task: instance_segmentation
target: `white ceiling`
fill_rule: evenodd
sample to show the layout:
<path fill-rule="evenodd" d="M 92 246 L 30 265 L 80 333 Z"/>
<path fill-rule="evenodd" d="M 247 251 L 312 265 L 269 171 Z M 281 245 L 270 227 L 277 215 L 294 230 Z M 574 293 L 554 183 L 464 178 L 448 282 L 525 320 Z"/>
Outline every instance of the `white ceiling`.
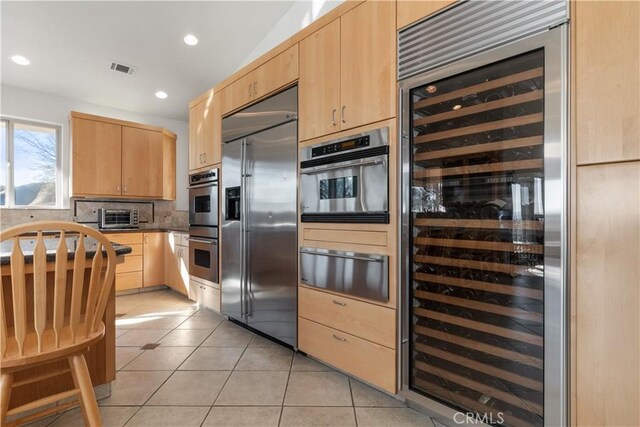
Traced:
<path fill-rule="evenodd" d="M 1 77 L 3 84 L 56 94 L 100 105 L 185 121 L 188 117 L 187 105 L 189 101 L 235 71 L 245 58 L 292 5 L 295 1 L 218 1 L 198 2 L 176 1 L 169 2 L 91 1 L 48 2 L 2 1 L 0 5 Z M 138 68 L 136 74 L 129 76 L 108 70 L 112 59 Z M 16 54 L 24 55 L 32 62 L 27 66 L 16 65 L 8 58 Z M 187 33 L 194 33 L 200 39 L 197 46 L 189 47 L 182 40 Z M 159 89 L 167 92 L 169 97 L 163 101 L 153 96 Z"/>

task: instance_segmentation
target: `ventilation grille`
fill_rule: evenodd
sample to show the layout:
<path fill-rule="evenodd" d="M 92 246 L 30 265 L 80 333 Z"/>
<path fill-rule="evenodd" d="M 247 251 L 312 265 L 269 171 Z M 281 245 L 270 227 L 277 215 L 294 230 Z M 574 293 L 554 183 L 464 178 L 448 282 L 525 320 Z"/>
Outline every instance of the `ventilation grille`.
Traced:
<path fill-rule="evenodd" d="M 129 75 L 134 75 L 135 71 L 136 71 L 136 67 L 128 65 L 114 61 L 112 61 L 111 64 L 110 68 L 113 72 L 114 71 Z"/>
<path fill-rule="evenodd" d="M 568 20 L 567 0 L 537 1 L 487 0 L 470 0 L 460 2 L 454 6 L 400 32 L 399 37 L 399 58 L 398 73 L 400 80 L 442 65 L 556 26 Z"/>

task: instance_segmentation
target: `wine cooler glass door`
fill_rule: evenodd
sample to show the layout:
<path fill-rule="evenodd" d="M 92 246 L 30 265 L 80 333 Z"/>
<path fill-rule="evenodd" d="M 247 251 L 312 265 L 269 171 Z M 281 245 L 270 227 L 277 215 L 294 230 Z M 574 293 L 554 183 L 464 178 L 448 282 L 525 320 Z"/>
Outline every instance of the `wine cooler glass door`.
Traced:
<path fill-rule="evenodd" d="M 546 292 L 547 218 L 545 193 L 548 189 L 545 155 L 553 144 L 547 144 L 545 103 L 547 99 L 546 88 L 545 48 L 541 47 L 443 78 L 426 81 L 404 92 L 408 102 L 405 132 L 408 161 L 405 250 L 408 259 L 406 309 L 408 320 L 408 383 L 409 389 L 453 407 L 476 414 L 487 423 L 541 426 L 545 420 L 545 361 Z"/>

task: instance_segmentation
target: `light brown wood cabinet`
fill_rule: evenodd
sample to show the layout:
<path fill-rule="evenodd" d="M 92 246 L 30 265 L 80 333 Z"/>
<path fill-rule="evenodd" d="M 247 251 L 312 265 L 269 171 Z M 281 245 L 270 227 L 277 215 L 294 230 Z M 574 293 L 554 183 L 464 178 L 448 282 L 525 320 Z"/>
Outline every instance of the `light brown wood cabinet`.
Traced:
<path fill-rule="evenodd" d="M 395 2 L 367 1 L 347 12 L 300 42 L 300 57 L 299 132 L 301 141 L 395 117 L 396 113 L 396 41 Z"/>
<path fill-rule="evenodd" d="M 164 266 L 165 284 L 176 291 L 185 295 L 189 295 L 189 276 L 188 272 L 189 258 L 189 253 L 188 246 L 183 245 L 184 241 L 183 236 L 179 233 L 170 232 L 165 234 L 164 247 Z"/>
<path fill-rule="evenodd" d="M 189 170 L 192 171 L 206 168 L 221 162 L 221 133 L 220 92 L 209 91 L 208 95 L 205 99 L 191 107 L 189 113 Z"/>
<path fill-rule="evenodd" d="M 221 90 L 221 114 L 224 115 L 267 95 L 279 89 L 296 80 L 299 74 L 298 63 L 298 45 L 296 44 L 283 52 L 277 55 L 259 67 L 238 79 Z"/>
<path fill-rule="evenodd" d="M 162 198 L 164 181 L 163 176 L 163 133 L 124 126 L 122 126 L 122 161 L 121 165 L 122 183 L 122 195 L 134 197 L 145 197 Z"/>
<path fill-rule="evenodd" d="M 156 286 L 165 284 L 164 275 L 164 237 L 165 233 L 159 232 L 144 232 L 143 237 L 143 287 Z"/>
<path fill-rule="evenodd" d="M 120 125 L 81 118 L 72 118 L 71 126 L 72 138 L 72 196 L 121 196 L 121 158 L 122 134 Z"/>
<path fill-rule="evenodd" d="M 71 112 L 71 160 L 72 166 L 71 197 L 106 197 L 164 199 L 171 200 L 175 199 L 175 147 L 176 135 L 165 129 L 97 116 Z"/>
<path fill-rule="evenodd" d="M 397 28 L 400 29 L 407 26 L 452 4 L 455 3 L 455 0 L 397 0 Z"/>

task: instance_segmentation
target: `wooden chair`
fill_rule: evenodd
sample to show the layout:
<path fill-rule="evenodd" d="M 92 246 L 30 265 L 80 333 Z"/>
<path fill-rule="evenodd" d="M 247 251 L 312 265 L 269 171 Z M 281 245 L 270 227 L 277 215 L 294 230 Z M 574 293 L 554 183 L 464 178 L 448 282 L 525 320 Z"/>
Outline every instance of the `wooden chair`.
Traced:
<path fill-rule="evenodd" d="M 89 227 L 70 222 L 36 222 L 12 227 L 0 232 L 0 242 L 13 241 L 10 259 L 10 277 L 0 277 L 0 351 L 1 355 L 0 380 L 1 425 L 5 426 L 7 417 L 42 407 L 66 398 L 75 398 L 79 402 L 86 426 L 101 426 L 101 419 L 84 355 L 85 351 L 104 336 L 105 326 L 102 321 L 115 273 L 116 255 L 111 243 L 99 232 Z M 75 388 L 8 410 L 15 372 L 31 368 L 35 366 L 67 359 Z M 35 241 L 32 264 L 26 262 L 19 241 L 29 234 Z M 60 237 L 54 254 L 46 254 L 44 231 L 55 231 Z M 89 236 L 97 241 L 96 252 L 92 259 L 87 258 L 85 242 Z M 69 249 L 66 237 L 78 238 L 73 261 L 68 259 Z M 42 416 L 56 412 L 50 408 L 41 412 Z M 28 416 L 18 421 L 32 420 L 38 416 Z"/>

